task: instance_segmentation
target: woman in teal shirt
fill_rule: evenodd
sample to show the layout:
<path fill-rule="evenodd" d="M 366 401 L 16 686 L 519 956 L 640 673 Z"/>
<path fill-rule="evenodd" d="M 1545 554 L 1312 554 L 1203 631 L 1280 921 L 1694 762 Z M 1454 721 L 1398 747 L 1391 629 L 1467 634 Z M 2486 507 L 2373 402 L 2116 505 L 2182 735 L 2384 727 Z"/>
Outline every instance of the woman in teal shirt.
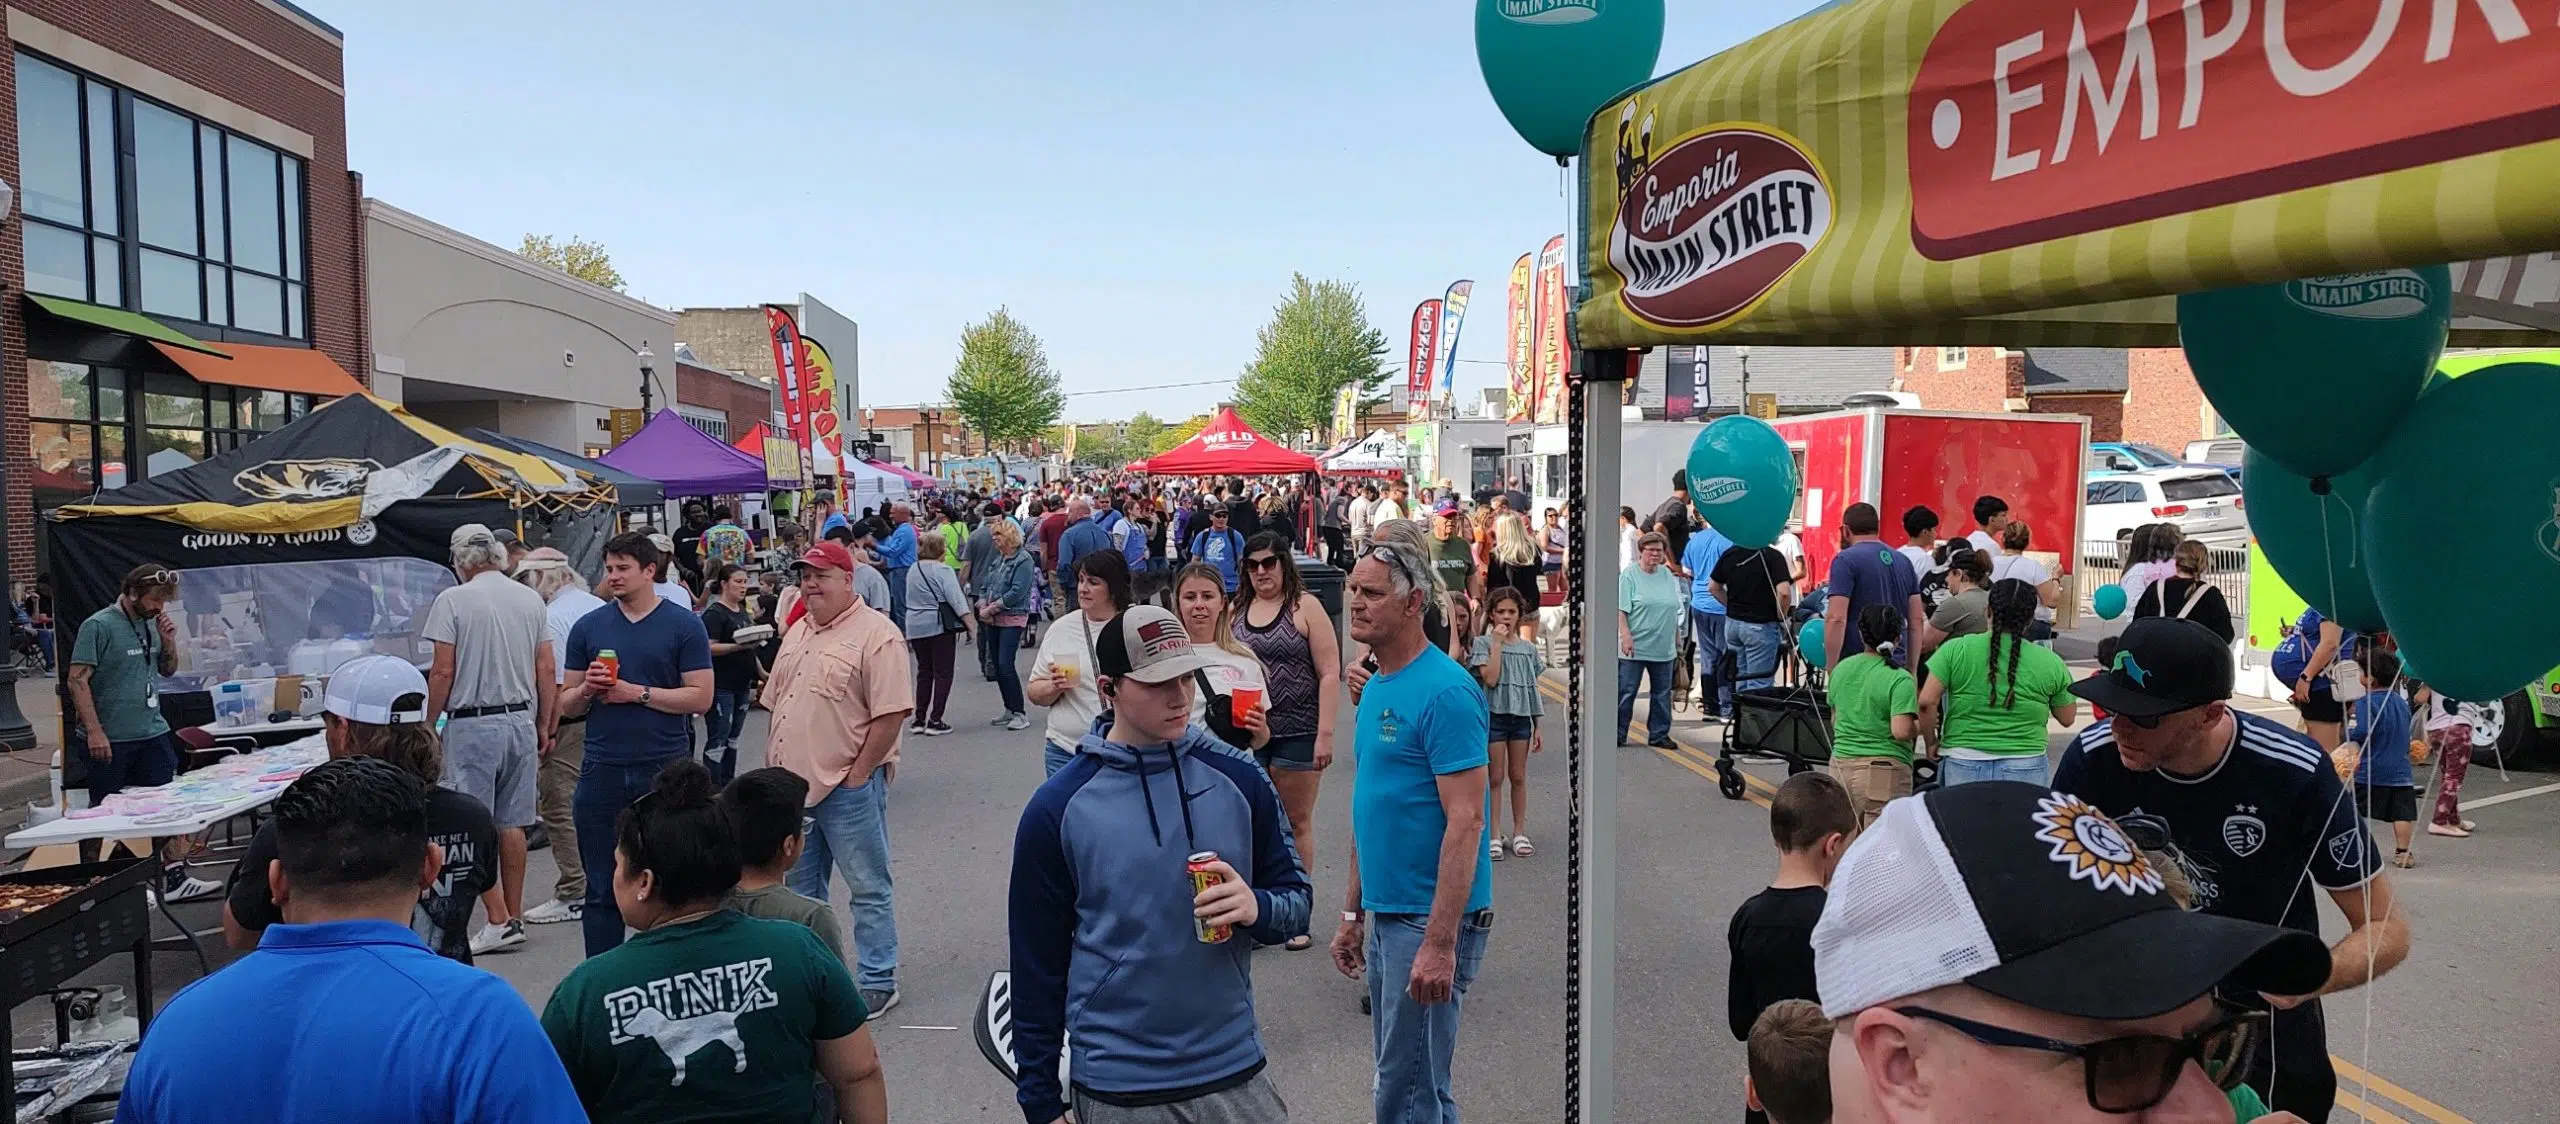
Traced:
<path fill-rule="evenodd" d="M 2068 727 L 2076 720 L 2078 701 L 2067 691 L 2072 677 L 2064 661 L 2050 650 L 2024 639 L 2040 600 L 2036 586 L 2021 579 L 1997 581 L 1989 591 L 1990 631 L 1953 638 L 1938 647 L 1928 660 L 1930 675 L 1919 696 L 1920 729 L 1939 731 L 1934 741 L 1942 758 L 1941 784 L 1951 785 L 1988 780 L 2015 780 L 2048 785 L 2047 718 Z"/>
<path fill-rule="evenodd" d="M 1675 746 L 1670 736 L 1673 667 L 1677 642 L 1677 627 L 1686 606 L 1685 585 L 1668 567 L 1668 539 L 1657 531 L 1639 539 L 1638 562 L 1620 573 L 1618 606 L 1621 626 L 1620 658 L 1618 668 L 1617 745 L 1625 745 L 1639 680 L 1650 677 L 1647 745 L 1670 750 Z"/>

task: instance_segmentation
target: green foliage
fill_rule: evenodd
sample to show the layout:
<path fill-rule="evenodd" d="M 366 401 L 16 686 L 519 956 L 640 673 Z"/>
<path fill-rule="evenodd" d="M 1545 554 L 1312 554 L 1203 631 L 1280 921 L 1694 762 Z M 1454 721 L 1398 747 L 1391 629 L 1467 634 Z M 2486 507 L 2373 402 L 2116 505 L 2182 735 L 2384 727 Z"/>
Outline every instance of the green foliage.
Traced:
<path fill-rule="evenodd" d="M 1319 430 L 1331 424 L 1336 393 L 1345 386 L 1357 385 L 1364 395 L 1377 393 L 1387 374 L 1381 359 L 1389 352 L 1385 334 L 1370 325 L 1358 287 L 1337 281 L 1314 281 L 1296 273 L 1289 291 L 1258 335 L 1257 355 L 1237 380 L 1235 408 L 1247 422 L 1274 440 L 1287 441 L 1302 431 Z"/>
<path fill-rule="evenodd" d="M 1057 372 L 1051 367 L 1040 339 L 1002 306 L 980 322 L 967 326 L 962 332 L 958 359 L 946 387 L 946 398 L 976 432 L 992 445 L 1012 445 L 1051 436 L 1053 450 L 1059 447 L 1051 430 L 1063 410 L 1064 398 Z"/>
<path fill-rule="evenodd" d="M 597 285 L 619 292 L 625 288 L 625 280 L 613 266 L 608 252 L 600 244 L 574 235 L 563 241 L 550 236 L 526 233 L 518 252 L 521 256 Z"/>

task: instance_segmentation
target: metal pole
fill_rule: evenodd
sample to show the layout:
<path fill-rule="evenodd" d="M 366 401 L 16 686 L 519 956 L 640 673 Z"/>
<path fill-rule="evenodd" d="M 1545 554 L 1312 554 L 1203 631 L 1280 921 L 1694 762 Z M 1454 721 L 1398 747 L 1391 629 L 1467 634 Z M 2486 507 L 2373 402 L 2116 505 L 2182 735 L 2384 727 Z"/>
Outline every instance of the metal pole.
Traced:
<path fill-rule="evenodd" d="M 639 386 L 641 409 L 644 416 L 644 425 L 652 413 L 652 405 L 653 355 L 649 348 L 648 343 L 644 340 L 636 355 L 638 362 L 640 378 Z"/>
<path fill-rule="evenodd" d="M 1614 1117 L 1614 1039 L 1617 885 L 1615 814 L 1617 787 L 1616 740 L 1623 730 L 1601 737 L 1615 723 L 1617 570 L 1615 513 L 1619 503 L 1621 383 L 1627 376 L 1627 352 L 1570 352 L 1570 368 L 1582 376 L 1571 391 L 1573 433 L 1571 499 L 1577 548 L 1569 560 L 1569 604 L 1574 614 L 1570 736 L 1578 784 L 1572 812 L 1579 829 L 1569 856 L 1573 884 L 1567 919 L 1573 971 L 1567 1005 L 1575 1024 L 1569 1027 L 1568 1110 L 1579 1124 L 1610 1124 Z M 1588 245 L 1579 183 L 1568 166 L 1567 284 L 1580 280 L 1579 256 Z M 1575 343 L 1568 319 L 1568 347 Z"/>

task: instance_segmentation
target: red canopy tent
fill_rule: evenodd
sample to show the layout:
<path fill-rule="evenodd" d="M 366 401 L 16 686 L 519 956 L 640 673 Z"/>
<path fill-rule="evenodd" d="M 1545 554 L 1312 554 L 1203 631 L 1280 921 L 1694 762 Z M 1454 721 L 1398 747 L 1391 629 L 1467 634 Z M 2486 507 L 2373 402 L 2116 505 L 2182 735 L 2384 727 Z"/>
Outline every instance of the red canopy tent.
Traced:
<path fill-rule="evenodd" d="M 1239 418 L 1232 407 L 1222 407 L 1207 425 L 1192 438 L 1173 449 L 1129 467 L 1134 471 L 1173 476 L 1227 475 L 1237 476 L 1302 474 L 1318 471 L 1315 458 L 1269 441 Z"/>

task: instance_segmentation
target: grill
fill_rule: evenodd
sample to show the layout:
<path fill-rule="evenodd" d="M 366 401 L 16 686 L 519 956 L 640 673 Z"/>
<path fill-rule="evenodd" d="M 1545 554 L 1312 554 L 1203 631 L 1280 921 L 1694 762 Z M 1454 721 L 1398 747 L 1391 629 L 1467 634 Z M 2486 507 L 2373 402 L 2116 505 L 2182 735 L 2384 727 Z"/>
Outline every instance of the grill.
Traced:
<path fill-rule="evenodd" d="M 14 887 L 80 884 L 99 879 L 56 902 L 0 921 L 0 1012 L 52 990 L 115 953 L 132 953 L 134 972 L 133 998 L 138 1019 L 147 1027 L 153 1007 L 149 961 L 151 934 L 147 890 L 157 870 L 157 862 L 139 859 L 90 863 L 0 875 L 0 894 Z M 0 1087 L 15 1089 L 10 1055 L 0 1050 Z"/>

